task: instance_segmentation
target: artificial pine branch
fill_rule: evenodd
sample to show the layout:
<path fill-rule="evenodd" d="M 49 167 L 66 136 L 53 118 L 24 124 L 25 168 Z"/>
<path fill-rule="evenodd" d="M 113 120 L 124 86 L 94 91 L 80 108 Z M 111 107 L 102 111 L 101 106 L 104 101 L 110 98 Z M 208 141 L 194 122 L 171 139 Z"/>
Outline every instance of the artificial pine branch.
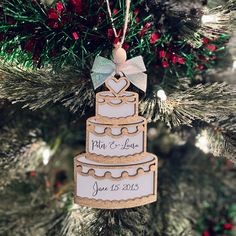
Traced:
<path fill-rule="evenodd" d="M 130 209 L 112 210 L 96 210 L 92 221 L 89 225 L 90 234 L 97 236 L 125 236 L 142 235 L 145 233 L 147 224 L 150 220 L 150 207 L 146 206 L 135 208 Z"/>
<path fill-rule="evenodd" d="M 13 102 L 20 102 L 32 109 L 36 109 L 41 108 L 51 103 L 61 102 L 63 105 L 67 106 L 74 112 L 78 110 L 86 104 L 86 106 L 93 106 L 94 92 L 92 88 L 89 89 L 85 86 L 91 86 L 90 81 L 85 81 L 81 84 L 77 78 L 82 79 L 80 73 L 71 75 L 70 70 L 66 70 L 61 74 L 51 74 L 47 71 L 39 72 L 30 72 L 8 69 L 3 71 L 5 78 L 0 81 L 1 98 L 8 99 Z M 214 83 L 185 88 L 183 84 L 179 91 L 176 89 L 171 91 L 168 97 L 167 101 L 161 102 L 157 95 L 157 88 L 150 92 L 143 100 L 141 104 L 141 113 L 145 115 L 149 121 L 155 121 L 160 119 L 171 126 L 177 126 L 183 124 L 191 125 L 192 120 L 199 119 L 208 122 L 224 112 L 235 112 L 235 92 L 232 87 L 224 83 Z"/>
<path fill-rule="evenodd" d="M 18 68 L 8 68 L 4 67 L 4 69 L 0 68 L 2 78 L 0 81 L 0 98 L 8 98 L 12 103 L 19 102 L 24 103 L 24 107 L 28 107 L 33 110 L 39 109 L 53 103 L 61 103 L 72 111 L 74 112 L 81 111 L 80 115 L 84 115 L 84 109 L 93 106 L 94 92 L 90 81 L 89 76 L 85 77 L 85 75 L 74 69 L 70 68 L 65 69 L 59 74 L 55 74 L 49 71 L 44 70 L 36 71 L 25 71 Z"/>
<path fill-rule="evenodd" d="M 236 6 L 236 1 L 234 0 L 227 1 L 227 3 L 223 5 L 210 9 L 206 7 L 207 3 L 206 1 L 201 1 L 197 0 L 191 1 L 182 1 L 170 0 L 166 1 L 152 0 L 147 0 L 146 3 L 150 10 L 154 14 L 154 18 L 158 23 L 162 18 L 164 27 L 168 29 L 173 32 L 174 31 L 178 32 L 179 36 L 184 40 L 194 47 L 198 48 L 203 45 L 203 37 L 210 39 L 217 37 L 221 34 L 226 34 L 232 32 L 232 23 L 234 19 Z M 202 20 L 210 16 L 211 18 L 206 21 Z"/>
<path fill-rule="evenodd" d="M 224 83 L 220 83 L 190 86 L 188 80 L 180 80 L 176 86 L 169 88 L 167 86 L 168 97 L 166 101 L 161 101 L 157 96 L 157 87 L 141 101 L 140 108 L 142 114 L 146 116 L 149 122 L 159 120 L 163 120 L 168 126 L 175 127 L 181 125 L 192 125 L 193 120 L 198 120 L 210 123 L 215 120 L 219 120 L 225 114 L 235 113 L 235 92 L 232 87 Z M 42 108 L 50 104 L 57 102 L 69 107 L 72 112 L 83 111 L 79 114 L 83 115 L 84 110 L 89 107 L 93 106 L 94 92 L 92 88 L 86 88 L 92 84 L 86 81 L 82 85 L 77 78 L 81 79 L 79 71 L 77 76 L 71 74 L 69 69 L 59 75 L 46 72 L 28 72 L 12 69 L 4 70 L 4 79 L 0 80 L 0 85 L 1 97 L 10 99 L 13 102 L 21 102 L 25 108 L 27 106 L 33 109 Z"/>
<path fill-rule="evenodd" d="M 140 107 L 141 113 L 147 118 L 149 122 L 154 121 L 160 120 L 164 121 L 167 125 L 171 127 L 175 127 L 181 125 L 192 125 L 192 120 L 197 120 L 204 121 L 208 123 L 216 119 L 220 119 L 224 114 L 228 114 L 235 113 L 236 103 L 236 90 L 231 86 L 224 83 L 214 83 L 212 84 L 199 84 L 195 86 L 186 88 L 185 89 L 181 88 L 180 90 L 176 89 L 169 94 L 167 94 L 167 100 L 163 101 L 157 96 L 157 92 L 159 87 L 154 88 L 151 94 L 147 94 L 146 98 L 141 101 Z"/>
<path fill-rule="evenodd" d="M 230 114 L 231 115 L 223 115 L 220 117 L 215 121 L 211 122 L 211 125 L 206 127 L 203 130 L 205 136 L 208 141 L 209 151 L 215 156 L 221 157 L 225 157 L 230 160 L 234 163 L 236 164 L 236 160 L 235 156 L 236 152 L 236 118 L 234 115 Z"/>
<path fill-rule="evenodd" d="M 189 83 L 185 83 L 183 79 L 182 82 L 171 88 L 166 88 L 170 93 L 167 97 L 167 101 L 162 101 L 157 95 L 157 91 L 159 87 L 154 88 L 152 97 L 148 95 L 147 98 L 144 98 L 140 105 L 141 113 L 146 116 L 149 122 L 153 121 L 162 120 L 169 126 L 173 128 L 186 125 L 196 127 L 194 128 L 200 127 L 205 130 L 208 142 L 210 152 L 215 156 L 221 156 L 231 160 L 235 163 L 236 141 L 235 113 L 236 103 L 235 89 L 232 85 L 228 85 L 225 83 L 201 84 L 191 87 L 189 87 Z"/>
<path fill-rule="evenodd" d="M 47 234 L 47 236 L 52 236 L 56 235 L 61 236 L 79 236 L 77 235 L 84 236 L 88 236 L 89 234 L 87 227 L 88 224 L 93 220 L 94 214 L 94 210 L 85 207 L 81 207 L 72 203 L 67 212 L 64 212 L 64 214 L 62 214 L 61 218 L 54 227 L 53 226 Z"/>
<path fill-rule="evenodd" d="M 202 35 L 203 35 L 208 38 L 212 38 L 217 37 L 217 35 L 223 34 L 232 33 L 233 29 L 235 29 L 235 25 L 234 25 L 236 17 L 235 13 L 236 9 L 236 1 L 234 0 L 228 0 L 225 5 L 221 5 L 212 9 L 209 9 L 205 8 L 203 12 L 205 17 L 209 17 L 209 15 L 212 19 L 205 22 L 203 20 L 202 25 L 202 27 L 197 31 Z"/>

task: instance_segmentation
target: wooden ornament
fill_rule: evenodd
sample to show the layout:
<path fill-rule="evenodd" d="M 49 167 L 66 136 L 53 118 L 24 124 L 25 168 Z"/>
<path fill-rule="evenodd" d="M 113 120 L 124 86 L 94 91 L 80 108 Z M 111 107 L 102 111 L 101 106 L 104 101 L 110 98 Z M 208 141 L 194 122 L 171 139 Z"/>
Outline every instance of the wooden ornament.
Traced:
<path fill-rule="evenodd" d="M 91 117 L 87 120 L 86 141 L 86 153 L 75 157 L 74 162 L 75 196 L 75 202 L 83 206 L 107 209 L 115 209 L 135 207 L 150 203 L 156 201 L 157 193 L 157 157 L 151 154 L 146 151 L 147 135 L 147 122 L 145 118 L 138 116 L 138 94 L 133 92 L 126 91 L 130 84 L 129 80 L 125 77 L 116 78 L 112 77 L 107 79 L 105 83 L 109 90 L 101 92 L 96 95 L 96 117 Z M 127 59 L 123 56 L 114 56 L 118 62 L 122 62 Z"/>
<path fill-rule="evenodd" d="M 113 51 L 113 62 L 107 59 L 99 56 L 95 59 L 91 76 L 95 89 L 105 83 L 109 90 L 96 94 L 96 115 L 87 120 L 86 141 L 86 153 L 74 157 L 75 203 L 84 206 L 107 209 L 115 209 L 136 207 L 156 201 L 157 195 L 157 167 L 158 161 L 156 156 L 146 152 L 147 122 L 145 118 L 138 116 L 138 94 L 126 91 L 130 84 L 130 81 L 137 87 L 146 92 L 146 87 L 147 75 L 144 73 L 146 69 L 141 56 L 133 58 L 126 62 L 127 56 L 126 51 L 120 46 L 124 43 L 129 17 L 130 1 L 127 1 L 123 32 L 123 36 Z M 107 1 L 107 6 L 111 22 L 113 22 L 109 1 Z M 115 36 L 118 40 L 118 35 L 114 26 L 112 24 Z M 122 75 L 119 79 L 112 77 L 115 75 Z"/>
<path fill-rule="evenodd" d="M 113 77 L 106 80 L 105 83 L 109 90 L 101 92 L 96 95 L 96 117 L 91 117 L 87 120 L 86 141 L 86 153 L 76 156 L 74 160 L 75 196 L 75 203 L 85 206 L 97 208 L 112 209 L 127 208 L 139 206 L 156 201 L 157 181 L 157 157 L 151 154 L 146 151 L 147 135 L 147 122 L 145 118 L 138 116 L 138 94 L 133 92 L 126 91 L 130 84 L 129 80 L 125 77 L 115 78 Z"/>

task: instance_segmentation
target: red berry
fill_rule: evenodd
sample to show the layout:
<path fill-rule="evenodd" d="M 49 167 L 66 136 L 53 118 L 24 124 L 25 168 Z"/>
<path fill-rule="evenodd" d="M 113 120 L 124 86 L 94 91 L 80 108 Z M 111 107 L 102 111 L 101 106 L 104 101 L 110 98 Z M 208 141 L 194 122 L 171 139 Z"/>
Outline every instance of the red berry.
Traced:
<path fill-rule="evenodd" d="M 118 13 L 118 9 L 114 9 L 113 12 L 114 16 L 115 15 Z"/>
<path fill-rule="evenodd" d="M 178 63 L 183 64 L 185 64 L 185 59 L 180 57 L 178 57 Z"/>
<path fill-rule="evenodd" d="M 134 15 L 138 15 L 140 11 L 138 8 L 134 10 Z"/>
<path fill-rule="evenodd" d="M 211 236 L 209 232 L 206 230 L 202 233 L 202 236 Z"/>
<path fill-rule="evenodd" d="M 157 33 L 152 33 L 151 37 L 150 38 L 150 44 L 154 44 L 159 38 L 159 34 Z"/>
<path fill-rule="evenodd" d="M 128 50 L 130 46 L 126 43 L 124 43 L 123 46 L 124 49 L 127 50 Z"/>
<path fill-rule="evenodd" d="M 215 51 L 216 50 L 216 46 L 214 45 L 207 45 L 207 48 L 211 51 Z"/>
<path fill-rule="evenodd" d="M 75 40 L 77 40 L 79 37 L 77 33 L 75 32 L 72 33 L 72 34 Z"/>
<path fill-rule="evenodd" d="M 147 31 L 147 29 L 152 25 L 150 23 L 146 23 L 145 25 L 138 34 L 139 37 L 142 37 Z M 137 16 L 136 18 L 136 22 L 139 22 L 139 18 Z"/>
<path fill-rule="evenodd" d="M 166 52 L 165 57 L 165 58 L 170 59 L 172 56 L 172 54 L 168 52 Z"/>
<path fill-rule="evenodd" d="M 162 58 L 166 57 L 165 56 L 165 51 L 163 50 L 162 49 L 159 53 L 159 57 Z"/>
<path fill-rule="evenodd" d="M 163 68 L 168 68 L 169 66 L 168 62 L 164 61 L 162 63 Z"/>
<path fill-rule="evenodd" d="M 108 29 L 107 34 L 109 39 L 110 38 L 113 36 L 113 29 L 109 28 L 111 29 Z"/>
<path fill-rule="evenodd" d="M 172 63 L 175 64 L 176 64 L 178 60 L 177 56 L 173 56 L 172 59 Z"/>
<path fill-rule="evenodd" d="M 231 223 L 227 223 L 223 225 L 224 229 L 227 230 L 231 230 L 233 226 L 232 225 Z"/>
<path fill-rule="evenodd" d="M 146 23 L 144 27 L 146 28 L 146 29 L 150 27 L 152 25 L 150 23 Z"/>
<path fill-rule="evenodd" d="M 63 3 L 62 2 L 58 2 L 57 4 L 56 2 L 56 8 L 59 13 L 63 10 Z"/>
<path fill-rule="evenodd" d="M 33 178 L 34 177 L 36 176 L 36 171 L 31 171 L 30 174 Z"/>
<path fill-rule="evenodd" d="M 204 69 L 204 65 L 203 64 L 199 64 L 198 67 L 199 70 L 203 70 Z"/>
<path fill-rule="evenodd" d="M 52 8 L 48 10 L 48 18 L 54 20 L 58 20 L 59 17 L 55 9 Z"/>
<path fill-rule="evenodd" d="M 208 38 L 204 38 L 203 41 L 204 44 L 208 44 L 209 43 L 209 39 Z"/>
<path fill-rule="evenodd" d="M 56 187 L 61 187 L 62 185 L 63 184 L 59 181 L 58 181 L 55 183 Z"/>

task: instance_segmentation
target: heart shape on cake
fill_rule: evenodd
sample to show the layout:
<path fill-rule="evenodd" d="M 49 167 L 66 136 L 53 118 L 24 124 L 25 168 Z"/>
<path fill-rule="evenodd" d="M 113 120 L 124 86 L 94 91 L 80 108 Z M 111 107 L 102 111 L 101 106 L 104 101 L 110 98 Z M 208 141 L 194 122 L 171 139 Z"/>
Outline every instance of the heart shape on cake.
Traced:
<path fill-rule="evenodd" d="M 130 84 L 129 80 L 125 77 L 121 77 L 118 79 L 117 79 L 114 77 L 107 79 L 105 82 L 106 85 L 109 90 L 115 94 L 118 94 L 124 91 L 128 88 Z"/>

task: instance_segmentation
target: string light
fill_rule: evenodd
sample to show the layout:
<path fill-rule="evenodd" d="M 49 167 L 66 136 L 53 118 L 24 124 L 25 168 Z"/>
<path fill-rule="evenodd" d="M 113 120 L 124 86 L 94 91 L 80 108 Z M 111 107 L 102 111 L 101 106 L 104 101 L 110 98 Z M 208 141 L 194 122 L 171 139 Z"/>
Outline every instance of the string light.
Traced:
<path fill-rule="evenodd" d="M 202 23 L 205 24 L 210 23 L 214 23 L 218 22 L 218 17 L 215 15 L 203 15 L 201 19 Z"/>
<path fill-rule="evenodd" d="M 166 101 L 167 99 L 167 97 L 164 90 L 161 89 L 157 91 L 157 95 L 161 100 L 162 101 Z"/>
<path fill-rule="evenodd" d="M 52 151 L 47 145 L 43 151 L 42 152 L 42 157 L 44 166 L 45 165 L 47 165 L 49 161 L 52 154 Z"/>
<path fill-rule="evenodd" d="M 197 135 L 196 140 L 195 146 L 202 150 L 204 153 L 208 153 L 210 152 L 209 147 L 209 143 L 207 133 L 206 131 L 202 131 L 201 133 Z"/>
<path fill-rule="evenodd" d="M 233 67 L 233 71 L 235 71 L 236 69 L 236 60 L 233 62 L 233 66 L 231 67 Z"/>
<path fill-rule="evenodd" d="M 156 128 L 151 127 L 150 129 L 149 127 L 148 133 L 148 137 L 150 140 L 154 140 L 158 135 L 158 132 Z"/>

